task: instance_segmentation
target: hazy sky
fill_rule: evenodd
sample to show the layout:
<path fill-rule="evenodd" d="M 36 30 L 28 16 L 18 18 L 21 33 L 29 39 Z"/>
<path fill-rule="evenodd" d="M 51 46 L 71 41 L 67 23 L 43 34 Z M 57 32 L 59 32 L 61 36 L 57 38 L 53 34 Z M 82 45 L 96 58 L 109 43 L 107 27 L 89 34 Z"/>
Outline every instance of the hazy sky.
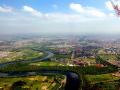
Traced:
<path fill-rule="evenodd" d="M 34 32 L 39 33 L 46 33 L 44 32 L 51 33 L 68 33 L 66 32 L 75 33 L 120 33 L 120 19 L 116 16 L 111 4 L 109 0 L 0 0 L 0 34 L 7 33 L 30 33 Z M 120 4 L 120 2 L 116 2 L 119 4 Z"/>

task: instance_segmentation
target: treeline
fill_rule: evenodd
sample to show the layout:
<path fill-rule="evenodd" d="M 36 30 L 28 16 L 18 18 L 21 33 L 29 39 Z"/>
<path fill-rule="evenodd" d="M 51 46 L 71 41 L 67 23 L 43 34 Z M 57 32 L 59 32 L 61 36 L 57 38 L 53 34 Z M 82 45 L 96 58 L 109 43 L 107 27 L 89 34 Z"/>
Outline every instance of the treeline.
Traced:
<path fill-rule="evenodd" d="M 97 63 L 105 65 L 115 68 L 119 68 L 117 66 L 110 63 L 106 60 L 104 60 L 106 59 L 99 56 L 96 56 L 96 62 L 99 62 Z"/>
<path fill-rule="evenodd" d="M 103 58 L 102 58 L 99 56 L 96 57 L 96 62 L 99 64 L 103 64 L 104 66 L 105 67 L 101 67 L 91 66 L 81 67 L 80 71 L 81 69 L 80 73 L 81 72 L 84 74 L 97 75 L 102 74 L 111 73 L 117 71 L 118 71 L 118 67 L 117 66 L 112 64 L 108 62 Z"/>
<path fill-rule="evenodd" d="M 113 65 L 110 63 L 106 61 L 102 58 L 98 56 L 97 58 L 96 56 L 96 60 L 100 62 L 100 64 L 102 64 L 105 66 L 103 67 L 89 66 L 84 67 L 80 66 L 81 67 L 77 66 L 72 67 L 70 66 L 54 66 L 56 67 L 52 66 L 54 67 L 48 66 L 44 67 L 32 65 L 30 65 L 27 63 L 17 63 L 13 65 L 8 65 L 4 67 L 2 67 L 1 66 L 0 71 L 6 72 L 17 71 L 35 71 L 43 69 L 46 70 L 55 70 L 68 71 L 66 70 L 70 71 L 74 71 L 81 74 L 87 74 L 94 75 L 101 74 L 110 73 L 114 72 L 118 70 L 118 67 L 114 65 Z"/>
<path fill-rule="evenodd" d="M 82 71 L 82 74 L 97 75 L 102 74 L 110 73 L 114 72 L 118 70 L 116 67 L 112 67 L 108 66 L 109 67 L 103 67 L 99 68 L 95 66 L 85 66 L 87 67 L 82 67 L 80 70 L 81 73 Z"/>

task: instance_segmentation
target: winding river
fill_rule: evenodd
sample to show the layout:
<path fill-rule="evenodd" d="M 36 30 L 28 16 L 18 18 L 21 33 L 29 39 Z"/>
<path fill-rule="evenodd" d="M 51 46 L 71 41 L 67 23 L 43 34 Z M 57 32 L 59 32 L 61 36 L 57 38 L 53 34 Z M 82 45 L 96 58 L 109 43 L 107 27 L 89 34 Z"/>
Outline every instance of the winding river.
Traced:
<path fill-rule="evenodd" d="M 80 82 L 79 75 L 71 71 L 67 71 L 57 70 L 40 70 L 38 71 L 37 69 L 36 71 L 32 71 L 20 72 L 12 72 L 4 73 L 0 73 L 0 77 L 14 77 L 18 76 L 16 77 L 23 76 L 32 76 L 39 75 L 43 73 L 45 74 L 50 73 L 57 74 L 55 73 L 62 74 L 66 75 L 67 79 L 67 84 L 66 82 L 65 90 L 79 90 L 80 86 Z M 55 55 L 53 53 L 49 51 L 45 51 L 45 53 L 49 54 L 47 56 L 40 59 L 36 58 L 38 59 L 28 60 L 14 61 L 11 62 L 1 63 L 0 66 L 1 67 L 8 65 L 19 63 L 19 62 L 24 63 L 31 63 L 43 61 L 49 59 L 53 57 Z"/>

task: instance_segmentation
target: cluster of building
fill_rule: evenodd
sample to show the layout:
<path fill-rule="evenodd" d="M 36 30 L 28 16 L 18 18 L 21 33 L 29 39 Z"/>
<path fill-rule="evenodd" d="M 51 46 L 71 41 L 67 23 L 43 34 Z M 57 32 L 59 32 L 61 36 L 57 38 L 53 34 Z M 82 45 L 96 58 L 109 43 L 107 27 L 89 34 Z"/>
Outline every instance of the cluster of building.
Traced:
<path fill-rule="evenodd" d="M 84 66 L 88 66 L 89 64 L 90 63 L 79 60 L 73 60 L 73 64 L 75 65 Z"/>
<path fill-rule="evenodd" d="M 7 52 L 3 51 L 0 51 L 0 58 L 6 57 L 11 53 L 9 52 L 5 51 Z"/>
<path fill-rule="evenodd" d="M 120 48 L 116 48 L 112 47 L 110 48 L 105 48 L 105 50 L 104 50 L 106 54 L 119 54 L 120 52 Z"/>

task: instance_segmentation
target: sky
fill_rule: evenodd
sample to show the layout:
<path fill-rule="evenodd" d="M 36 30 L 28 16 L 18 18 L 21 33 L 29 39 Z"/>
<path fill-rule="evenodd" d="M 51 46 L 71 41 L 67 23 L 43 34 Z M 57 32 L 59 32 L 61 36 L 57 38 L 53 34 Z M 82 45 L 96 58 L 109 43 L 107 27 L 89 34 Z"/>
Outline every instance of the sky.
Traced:
<path fill-rule="evenodd" d="M 21 33 L 112 33 L 120 33 L 120 18 L 116 16 L 115 12 L 109 0 L 0 0 L 0 34 L 4 34 Z M 120 1 L 118 0 L 119 1 L 114 3 L 120 5 Z"/>

